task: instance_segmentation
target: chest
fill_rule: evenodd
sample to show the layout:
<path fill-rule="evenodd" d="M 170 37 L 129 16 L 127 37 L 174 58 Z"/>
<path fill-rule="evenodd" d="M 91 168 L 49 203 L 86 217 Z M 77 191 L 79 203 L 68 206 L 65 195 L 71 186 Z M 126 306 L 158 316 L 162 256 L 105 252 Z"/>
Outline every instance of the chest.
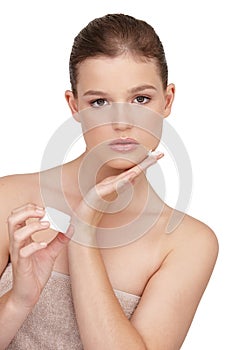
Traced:
<path fill-rule="evenodd" d="M 119 290 L 125 291 L 125 292 L 137 295 L 141 295 L 149 279 L 159 268 L 164 258 L 166 250 L 162 241 L 159 237 L 159 235 L 155 235 L 153 231 L 129 244 L 120 247 L 108 248 L 102 248 L 101 253 L 109 279 L 113 288 Z M 64 249 L 55 261 L 54 270 L 68 275 L 69 273 L 67 249 Z"/>

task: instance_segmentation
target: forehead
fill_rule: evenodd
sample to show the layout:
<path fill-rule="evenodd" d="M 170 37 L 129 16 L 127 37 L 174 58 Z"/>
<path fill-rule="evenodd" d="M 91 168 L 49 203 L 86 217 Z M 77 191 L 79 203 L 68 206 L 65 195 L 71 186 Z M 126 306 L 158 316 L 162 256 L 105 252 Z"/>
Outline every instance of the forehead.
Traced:
<path fill-rule="evenodd" d="M 158 68 L 157 68 L 155 60 L 144 60 L 136 59 L 129 55 L 124 55 L 112 58 L 103 56 L 87 59 L 80 64 L 78 70 L 78 80 L 77 91 L 83 92 L 89 89 L 106 89 L 110 90 L 119 89 L 127 89 L 132 86 L 136 86 L 142 84 L 153 84 L 162 89 L 162 83 Z"/>

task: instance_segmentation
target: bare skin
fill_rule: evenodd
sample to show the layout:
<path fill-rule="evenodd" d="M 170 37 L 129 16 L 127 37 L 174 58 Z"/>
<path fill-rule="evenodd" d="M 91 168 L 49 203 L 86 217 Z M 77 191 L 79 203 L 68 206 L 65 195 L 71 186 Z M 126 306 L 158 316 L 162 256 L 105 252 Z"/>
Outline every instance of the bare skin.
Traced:
<path fill-rule="evenodd" d="M 26 283 L 30 284 L 31 293 L 25 294 L 22 284 L 16 279 L 15 288 L 0 299 L 0 325 L 4 315 L 14 315 L 17 308 L 18 316 L 13 326 L 5 325 L 5 339 L 0 339 L 0 344 L 8 344 L 36 302 L 52 270 L 60 272 L 71 276 L 75 309 L 79 310 L 77 317 L 82 339 L 85 349 L 93 349 L 92 338 L 100 349 L 179 349 L 187 333 L 199 302 L 210 277 L 217 257 L 218 245 L 213 231 L 203 223 L 185 214 L 182 221 L 172 234 L 166 234 L 166 228 L 173 209 L 163 203 L 163 209 L 158 219 L 150 230 L 139 239 L 127 245 L 118 248 L 104 249 L 85 247 L 76 243 L 46 227 L 39 226 L 25 225 L 25 218 L 41 218 L 44 212 L 35 214 L 35 205 L 43 207 L 39 181 L 39 173 L 3 177 L 0 183 L 1 199 L 0 274 L 4 271 L 10 256 L 15 257 L 12 251 L 16 250 L 15 275 L 22 273 Z M 83 97 L 85 91 L 105 89 L 109 95 L 94 97 L 118 102 L 136 101 L 134 95 L 129 97 L 128 86 L 138 86 L 146 83 L 155 85 L 157 90 L 155 98 L 153 92 L 143 91 L 135 96 L 150 95 L 150 107 L 165 117 L 169 115 L 174 95 L 174 86 L 169 86 L 166 92 L 163 91 L 159 77 L 151 63 L 136 63 L 131 57 L 113 59 L 102 58 L 87 60 L 80 68 L 78 91 L 79 99 L 75 98 L 70 91 L 66 91 L 66 98 L 73 114 L 89 106 L 89 99 Z M 105 214 L 98 218 L 97 226 L 112 227 L 131 220 L 140 212 L 147 182 L 142 170 L 133 177 L 134 195 L 132 202 L 124 211 L 113 215 Z M 76 175 L 84 155 L 63 166 L 62 189 L 72 209 L 77 212 L 88 213 L 87 208 L 83 206 Z M 153 139 L 149 139 L 146 134 L 120 123 L 113 126 L 103 126 L 97 133 L 86 134 L 87 153 L 97 144 L 103 141 L 110 132 L 112 139 L 123 135 L 136 138 L 149 149 L 156 146 Z M 125 317 L 111 289 L 113 288 L 141 296 L 141 300 L 130 322 Z M 104 166 L 97 178 L 97 184 L 101 183 L 111 176 L 116 181 L 122 173 L 133 167 L 126 161 L 111 161 L 109 166 Z M 35 252 L 30 254 L 27 246 L 32 241 L 21 237 L 29 226 L 31 230 L 29 235 L 35 242 L 49 242 L 44 246 L 34 246 Z M 25 269 L 32 263 L 33 255 L 35 258 L 33 263 L 35 274 L 29 277 L 25 275 Z M 161 199 L 154 193 L 153 208 L 161 207 Z M 42 272 L 35 262 L 40 258 L 47 262 Z M 99 314 L 109 322 L 102 324 L 98 318 Z M 146 215 L 155 215 L 156 209 L 152 209 Z M 88 220 L 92 221 L 96 218 L 94 212 Z M 92 318 L 86 310 L 92 309 Z M 76 281 L 82 285 L 82 289 L 77 287 Z M 32 282 L 36 278 L 36 290 Z M 56 188 L 50 187 L 51 191 L 56 192 Z M 47 171 L 48 179 L 52 171 Z M 102 71 L 106 72 L 104 81 Z M 99 326 L 97 334 L 96 326 L 97 322 Z M 103 297 L 102 288 L 106 291 Z M 94 301 L 90 308 L 90 300 Z M 93 333 L 93 338 L 88 336 Z"/>

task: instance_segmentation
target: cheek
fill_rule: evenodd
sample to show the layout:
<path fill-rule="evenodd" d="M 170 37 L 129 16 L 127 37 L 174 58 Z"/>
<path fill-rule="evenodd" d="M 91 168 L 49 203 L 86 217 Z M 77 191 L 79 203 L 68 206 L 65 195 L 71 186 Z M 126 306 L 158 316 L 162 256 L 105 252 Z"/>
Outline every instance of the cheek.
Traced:
<path fill-rule="evenodd" d="M 160 141 L 162 134 L 163 123 L 164 117 L 159 114 L 155 112 L 153 111 L 155 110 L 144 109 L 144 111 L 137 115 L 135 113 L 134 120 L 134 126 L 137 131 L 137 133 L 141 140 L 144 145 L 149 147 L 157 145 Z"/>
<path fill-rule="evenodd" d="M 140 131 L 140 141 L 148 150 L 152 150 L 156 149 L 158 145 L 160 142 L 161 137 L 161 133 L 156 131 L 156 133 L 152 133 L 143 131 Z"/>
<path fill-rule="evenodd" d="M 150 106 L 153 110 L 156 115 L 160 115 L 162 117 L 164 115 L 165 111 L 165 107 L 166 103 L 164 98 L 162 97 L 158 98 L 160 99 L 156 99 L 156 101 Z"/>
<path fill-rule="evenodd" d="M 96 146 L 106 142 L 111 138 L 112 131 L 112 127 L 102 126 L 100 127 L 95 127 L 83 133 L 86 144 L 88 148 L 93 148 Z"/>

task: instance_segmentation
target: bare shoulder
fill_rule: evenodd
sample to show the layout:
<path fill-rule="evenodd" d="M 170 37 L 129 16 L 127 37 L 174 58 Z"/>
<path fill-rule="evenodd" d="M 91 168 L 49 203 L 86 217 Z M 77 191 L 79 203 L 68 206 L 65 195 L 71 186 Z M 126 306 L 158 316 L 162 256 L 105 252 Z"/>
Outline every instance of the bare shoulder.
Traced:
<path fill-rule="evenodd" d="M 215 260 L 217 256 L 218 252 L 218 241 L 215 233 L 212 228 L 205 223 L 189 215 L 184 214 L 183 219 L 176 229 L 174 233 L 176 236 L 177 243 L 179 247 L 185 246 L 191 252 L 195 250 L 199 250 L 199 254 L 204 253 L 208 253 L 209 258 Z"/>
<path fill-rule="evenodd" d="M 176 258 L 179 259 L 179 255 L 181 256 L 188 254 L 192 257 L 196 253 L 200 258 L 203 253 L 211 266 L 215 263 L 218 253 L 218 240 L 216 235 L 212 228 L 205 223 L 192 216 L 167 206 L 166 205 L 159 221 L 160 223 L 160 239 L 163 255 L 162 253 L 163 261 L 167 261 L 166 257 L 170 256 L 171 252 L 173 256 L 176 252 Z M 157 232 L 154 232 L 156 237 Z"/>
<path fill-rule="evenodd" d="M 165 263 L 169 264 L 169 261 L 178 263 L 185 259 L 186 263 L 189 268 L 191 273 L 192 270 L 199 269 L 200 277 L 203 273 L 203 278 L 207 281 L 211 274 L 217 259 L 219 247 L 216 235 L 212 228 L 205 223 L 187 214 L 168 208 L 169 218 L 164 221 L 168 222 L 172 216 L 178 218 L 179 224 L 169 233 L 165 233 L 166 239 L 164 240 L 168 254 L 164 262 Z"/>
<path fill-rule="evenodd" d="M 31 201 L 33 197 L 32 195 L 35 191 L 38 185 L 38 173 L 31 174 L 19 174 L 6 176 L 0 178 L 0 276 L 8 261 L 9 255 L 9 240 L 8 233 L 7 220 L 12 210 L 21 206 Z"/>
<path fill-rule="evenodd" d="M 34 197 L 35 192 L 39 190 L 39 173 L 32 173 L 30 174 L 19 174 L 11 175 L 0 178 L 0 198 L 1 196 L 0 203 L 1 209 L 4 211 L 10 211 L 15 208 L 24 204 L 31 201 Z"/>

